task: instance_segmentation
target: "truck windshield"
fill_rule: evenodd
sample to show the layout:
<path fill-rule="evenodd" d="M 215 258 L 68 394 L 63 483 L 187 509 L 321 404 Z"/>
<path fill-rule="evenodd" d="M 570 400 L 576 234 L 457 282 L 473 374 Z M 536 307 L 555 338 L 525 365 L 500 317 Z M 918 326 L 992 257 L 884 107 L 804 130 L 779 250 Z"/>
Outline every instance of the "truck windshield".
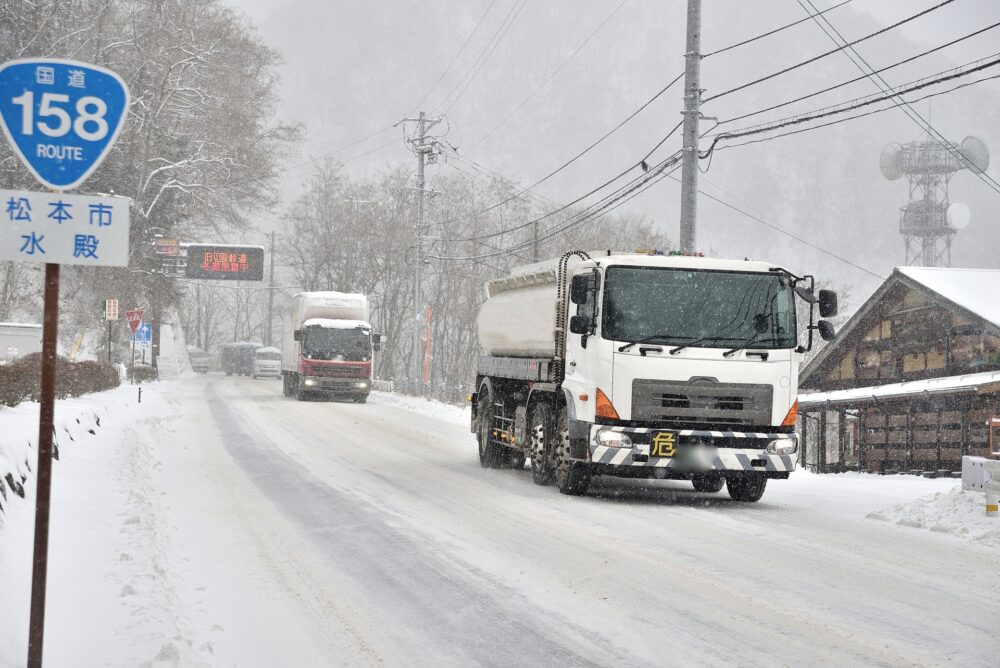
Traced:
<path fill-rule="evenodd" d="M 258 360 L 272 361 L 281 360 L 281 354 L 277 352 L 259 352 L 255 355 Z"/>
<path fill-rule="evenodd" d="M 797 343 L 793 295 L 788 280 L 782 275 L 770 274 L 621 266 L 609 268 L 606 272 L 602 330 L 603 338 L 629 342 L 647 339 L 656 343 L 679 345 L 696 341 L 699 347 L 728 348 L 747 342 L 751 348 L 777 349 L 794 347 Z M 761 333 L 754 328 L 754 320 L 758 313 L 766 318 L 769 327 Z"/>
<path fill-rule="evenodd" d="M 303 354 L 307 359 L 345 361 L 368 361 L 371 357 L 370 331 L 363 328 L 341 329 L 322 327 L 309 327 L 304 330 L 303 345 Z"/>

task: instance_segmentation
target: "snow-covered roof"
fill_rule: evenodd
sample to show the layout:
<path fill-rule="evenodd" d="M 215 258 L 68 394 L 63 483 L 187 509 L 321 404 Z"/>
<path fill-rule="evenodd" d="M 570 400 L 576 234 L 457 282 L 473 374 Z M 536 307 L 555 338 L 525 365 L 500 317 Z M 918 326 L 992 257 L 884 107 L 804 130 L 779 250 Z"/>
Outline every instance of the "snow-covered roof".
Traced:
<path fill-rule="evenodd" d="M 266 352 L 267 353 L 281 353 L 280 349 L 273 347 L 263 347 L 256 349 L 256 353 Z"/>
<path fill-rule="evenodd" d="M 0 327 L 5 328 L 20 328 L 38 330 L 42 328 L 42 324 L 26 323 L 0 322 Z"/>
<path fill-rule="evenodd" d="M 898 271 L 913 280 L 993 324 L 1000 326 L 1000 270 L 988 269 L 923 267 L 899 267 Z"/>
<path fill-rule="evenodd" d="M 319 318 L 311 318 L 302 323 L 303 328 L 312 326 L 333 329 L 351 329 L 360 328 L 371 329 L 370 323 L 358 320 L 347 320 Z"/>
<path fill-rule="evenodd" d="M 934 394 L 951 392 L 972 391 L 987 385 L 998 384 L 997 390 L 1000 391 L 1000 371 L 994 371 L 925 379 L 875 386 L 870 386 L 823 392 L 800 394 L 798 398 L 800 408 L 822 405 L 829 403 L 844 403 L 883 399 L 911 397 L 915 395 Z"/>

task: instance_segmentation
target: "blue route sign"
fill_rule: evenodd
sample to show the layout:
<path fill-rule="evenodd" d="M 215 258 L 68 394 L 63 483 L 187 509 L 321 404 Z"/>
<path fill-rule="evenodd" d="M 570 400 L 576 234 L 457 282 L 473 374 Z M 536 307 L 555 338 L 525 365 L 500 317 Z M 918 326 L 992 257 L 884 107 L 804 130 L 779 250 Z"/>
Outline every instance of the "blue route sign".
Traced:
<path fill-rule="evenodd" d="M 106 156 L 120 132 L 129 104 L 129 95 L 124 83 L 117 74 L 101 67 L 69 60 L 41 58 L 9 61 L 0 65 L 0 125 L 17 154 L 37 180 L 50 189 L 61 191 L 75 188 L 91 175 Z"/>
<path fill-rule="evenodd" d="M 152 328 L 150 323 L 143 323 L 137 330 L 135 336 L 135 341 L 138 343 L 147 343 L 151 341 L 152 335 Z"/>

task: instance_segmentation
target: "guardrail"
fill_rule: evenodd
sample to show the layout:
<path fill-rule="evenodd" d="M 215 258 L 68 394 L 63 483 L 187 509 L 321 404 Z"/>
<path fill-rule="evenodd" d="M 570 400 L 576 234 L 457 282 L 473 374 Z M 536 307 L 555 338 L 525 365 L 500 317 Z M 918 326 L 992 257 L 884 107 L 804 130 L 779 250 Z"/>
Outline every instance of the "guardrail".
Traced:
<path fill-rule="evenodd" d="M 1000 504 L 1000 460 L 969 456 L 962 456 L 962 491 L 982 491 L 985 495 L 985 504 L 987 517 L 997 517 Z"/>

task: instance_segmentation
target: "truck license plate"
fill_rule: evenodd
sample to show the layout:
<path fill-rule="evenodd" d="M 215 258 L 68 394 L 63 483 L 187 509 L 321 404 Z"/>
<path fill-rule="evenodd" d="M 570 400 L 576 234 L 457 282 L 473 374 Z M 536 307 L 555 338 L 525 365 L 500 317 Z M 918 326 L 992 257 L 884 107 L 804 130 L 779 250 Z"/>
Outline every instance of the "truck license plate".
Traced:
<path fill-rule="evenodd" d="M 674 456 L 676 452 L 677 440 L 677 436 L 676 432 L 670 431 L 659 431 L 653 434 L 650 445 L 650 457 L 660 457 L 669 458 Z"/>

